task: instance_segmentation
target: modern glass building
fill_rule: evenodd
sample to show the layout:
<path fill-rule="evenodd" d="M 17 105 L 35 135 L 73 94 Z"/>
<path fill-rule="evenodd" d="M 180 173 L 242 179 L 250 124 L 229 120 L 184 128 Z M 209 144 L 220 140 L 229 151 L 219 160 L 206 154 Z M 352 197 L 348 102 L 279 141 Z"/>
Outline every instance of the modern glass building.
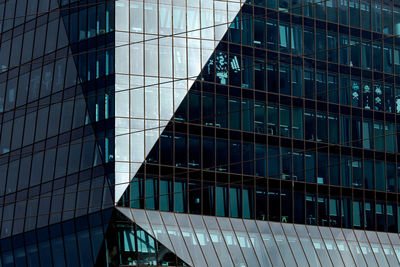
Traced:
<path fill-rule="evenodd" d="M 400 2 L 394 0 L 116 0 L 0 0 L 0 266 L 340 266 L 400 266 L 400 125 L 400 11 Z"/>

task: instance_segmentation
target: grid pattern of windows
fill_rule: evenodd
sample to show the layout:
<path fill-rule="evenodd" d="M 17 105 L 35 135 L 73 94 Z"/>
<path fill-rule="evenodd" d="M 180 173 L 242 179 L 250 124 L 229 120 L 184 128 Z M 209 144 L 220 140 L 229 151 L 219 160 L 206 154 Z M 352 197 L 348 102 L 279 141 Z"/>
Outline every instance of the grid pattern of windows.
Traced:
<path fill-rule="evenodd" d="M 118 209 L 126 216 L 153 235 L 157 236 L 158 240 L 166 240 L 170 237 L 176 250 L 177 256 L 184 256 L 188 258 L 188 263 L 194 266 L 202 266 L 206 261 L 208 265 L 229 266 L 348 266 L 372 265 L 377 266 L 385 265 L 392 266 L 398 266 L 400 258 L 399 249 L 400 242 L 398 234 L 346 229 L 302 225 L 218 217 L 204 216 L 152 211 L 147 211 L 132 209 Z"/>
<path fill-rule="evenodd" d="M 109 209 L 104 211 L 93 213 L 88 216 L 81 216 L 81 217 L 31 231 L 16 235 L 11 238 L 7 238 L 1 239 L 0 246 L 0 261 L 3 266 L 27 266 L 31 267 L 38 266 L 93 266 L 96 262 L 97 256 L 101 253 L 105 257 L 103 240 L 112 211 Z"/>
<path fill-rule="evenodd" d="M 397 156 L 399 148 L 398 120 L 400 80 L 397 76 L 398 39 L 395 35 L 398 8 L 397 4 L 378 2 L 381 8 L 369 13 L 372 2 L 341 1 L 340 6 L 334 1 L 311 3 L 301 3 L 285 1 L 267 1 L 247 1 L 243 6 L 175 112 L 173 118 L 147 156 L 146 160 L 135 176 L 120 202 L 123 206 L 170 211 L 299 223 L 394 232 L 399 231 L 398 217 L 399 167 Z M 310 6 L 292 10 L 297 4 Z M 159 69 L 164 64 L 158 62 Z"/>
<path fill-rule="evenodd" d="M 113 142 L 108 142 L 113 134 L 114 48 L 114 21 L 114 3 L 101 1 L 10 0 L 0 2 L 0 181 L 0 217 L 1 239 L 98 211 L 112 205 L 110 182 L 107 168 L 114 154 Z"/>

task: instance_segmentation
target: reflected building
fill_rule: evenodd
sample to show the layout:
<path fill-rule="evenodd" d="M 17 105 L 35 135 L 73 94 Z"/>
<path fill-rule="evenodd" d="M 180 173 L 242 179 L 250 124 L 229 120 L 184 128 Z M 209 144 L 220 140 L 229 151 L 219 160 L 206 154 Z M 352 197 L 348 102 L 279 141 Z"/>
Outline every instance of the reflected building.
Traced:
<path fill-rule="evenodd" d="M 0 266 L 326 266 L 400 266 L 400 208 L 399 204 L 400 176 L 400 129 L 397 123 L 400 113 L 400 6 L 397 1 L 357 0 L 229 0 L 119 0 L 115 1 L 85 0 L 0 0 Z"/>

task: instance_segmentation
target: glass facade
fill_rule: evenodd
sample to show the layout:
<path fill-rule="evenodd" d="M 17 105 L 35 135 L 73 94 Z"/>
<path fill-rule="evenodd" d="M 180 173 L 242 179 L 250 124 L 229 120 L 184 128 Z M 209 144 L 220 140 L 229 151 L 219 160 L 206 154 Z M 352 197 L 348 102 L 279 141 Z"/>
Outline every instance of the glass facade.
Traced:
<path fill-rule="evenodd" d="M 160 137 L 131 181 L 120 202 L 125 207 L 295 223 L 394 232 L 399 232 L 399 215 L 398 196 L 400 172 L 397 157 L 400 146 L 397 122 L 399 117 L 398 94 L 400 83 L 396 66 L 399 42 L 397 35 L 399 6 L 394 2 L 346 1 L 329 1 L 318 3 L 280 1 L 246 1 L 196 78 Z M 191 35 L 186 38 L 212 39 L 217 30 L 210 31 L 210 35 Z M 187 15 L 192 4 L 187 4 Z M 215 10 L 215 19 L 220 15 Z M 187 18 L 187 28 L 191 27 Z"/>
<path fill-rule="evenodd" d="M 115 14 L 113 2 L 64 0 L 12 0 L 0 2 L 0 196 L 0 266 L 92 266 L 95 262 L 111 217 L 102 213 L 113 207 L 113 190 L 114 121 L 114 65 Z"/>
<path fill-rule="evenodd" d="M 292 224 L 254 220 L 182 214 L 177 213 L 121 208 L 117 209 L 140 228 L 146 229 L 149 234 L 159 240 L 164 240 L 169 236 L 174 242 L 169 244 L 170 251 L 174 251 L 178 257 L 186 257 L 186 263 L 195 266 L 349 266 L 368 266 L 384 266 L 398 266 L 400 258 L 400 241 L 399 234 L 379 232 L 336 228 L 308 225 Z M 173 230 L 169 229 L 168 222 L 174 223 Z M 188 248 L 180 251 L 180 246 Z M 160 221 L 164 219 L 164 224 Z"/>
<path fill-rule="evenodd" d="M 0 3 L 0 266 L 116 266 L 120 265 L 187 266 L 256 266 L 383 265 L 396 266 L 400 264 L 400 206 L 398 197 L 400 192 L 400 40 L 400 3 L 387 0 L 328 0 L 324 1 L 296 0 L 157 0 L 123 0 L 111 1 L 89 0 L 7 0 Z"/>

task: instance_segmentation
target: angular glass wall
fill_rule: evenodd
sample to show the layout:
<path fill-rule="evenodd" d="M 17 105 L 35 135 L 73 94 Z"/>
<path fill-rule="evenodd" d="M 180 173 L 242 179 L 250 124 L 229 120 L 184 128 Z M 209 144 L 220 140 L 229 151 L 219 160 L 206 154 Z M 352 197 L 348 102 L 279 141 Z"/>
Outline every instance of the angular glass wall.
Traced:
<path fill-rule="evenodd" d="M 400 240 L 398 234 L 324 227 L 252 220 L 181 214 L 156 211 L 118 208 L 124 215 L 154 238 L 166 246 L 171 246 L 169 239 L 174 240 L 173 247 L 178 257 L 189 257 L 193 262 L 186 262 L 194 266 L 206 263 L 213 266 L 324 266 L 339 266 L 348 265 L 355 266 L 367 264 L 377 266 L 383 264 L 394 266 L 399 264 Z M 174 231 L 170 227 L 169 222 L 174 222 Z"/>
<path fill-rule="evenodd" d="M 114 4 L 97 1 L 83 5 L 77 1 L 34 1 L 16 0 L 0 3 L 0 55 L 1 59 L 0 86 L 1 139 L 0 144 L 0 183 L 3 185 L 0 190 L 0 197 L 3 204 L 0 214 L 1 228 L 1 238 L 7 237 L 98 211 L 111 205 L 111 188 L 108 179 L 107 162 L 113 157 L 107 139 L 113 135 L 113 127 L 108 121 L 114 114 L 113 102 L 114 74 L 113 65 L 113 30 Z"/>
<path fill-rule="evenodd" d="M 146 161 L 134 168 L 139 171 L 131 174 L 130 188 L 122 195 L 119 205 L 188 213 L 260 219 L 285 222 L 295 222 L 342 227 L 396 231 L 398 223 L 397 202 L 399 184 L 396 154 L 399 148 L 398 130 L 395 126 L 398 121 L 396 103 L 399 80 L 395 71 L 397 37 L 393 35 L 395 27 L 387 21 L 379 25 L 375 23 L 384 15 L 395 18 L 395 5 L 388 3 L 372 7 L 369 3 L 311 3 L 302 8 L 293 3 L 267 3 L 263 1 L 246 1 L 209 58 L 206 62 L 179 106 L 174 103 L 174 116 L 162 131 L 157 142 L 146 147 Z M 188 62 L 198 62 L 196 55 L 188 53 L 186 58 Z M 370 217 L 368 222 L 362 221 L 365 213 Z M 379 206 L 378 212 L 369 208 Z M 214 9 L 215 18 L 221 15 Z M 185 5 L 188 11 L 190 6 L 198 2 Z M 142 93 L 139 99 L 147 99 Z M 202 33 L 198 36 L 207 39 Z M 157 32 L 163 28 L 158 25 Z M 163 9 L 159 7 L 160 16 Z"/>

